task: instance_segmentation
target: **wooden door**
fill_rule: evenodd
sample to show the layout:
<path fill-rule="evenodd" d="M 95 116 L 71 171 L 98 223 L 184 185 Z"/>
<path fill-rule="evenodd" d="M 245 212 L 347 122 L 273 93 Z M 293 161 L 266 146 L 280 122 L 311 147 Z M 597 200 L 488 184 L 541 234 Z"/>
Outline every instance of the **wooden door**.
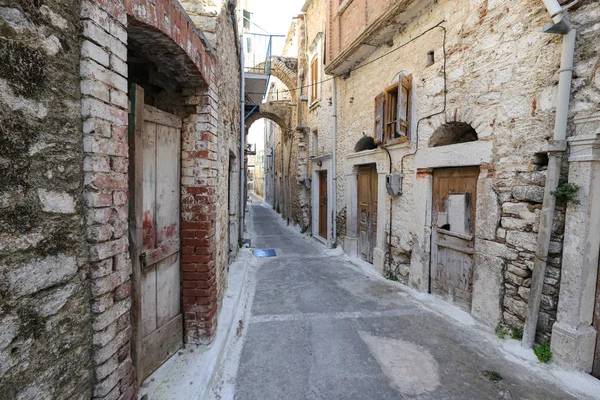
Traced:
<path fill-rule="evenodd" d="M 431 293 L 439 296 L 468 311 L 471 309 L 472 293 L 475 212 L 477 181 L 479 173 L 479 167 L 464 167 L 433 170 L 432 249 L 430 288 Z"/>
<path fill-rule="evenodd" d="M 599 267 L 597 284 L 596 293 L 596 299 L 594 315 L 593 321 L 593 325 L 596 329 L 597 333 L 596 346 L 594 356 L 594 362 L 593 366 L 592 375 L 600 379 L 600 265 Z"/>
<path fill-rule="evenodd" d="M 139 383 L 183 346 L 183 325 L 181 309 L 179 221 L 180 149 L 182 122 L 180 118 L 144 104 L 143 89 L 134 85 L 132 92 L 132 125 L 134 135 L 130 135 L 132 167 L 130 223 L 131 228 L 134 293 L 133 323 L 134 327 L 134 353 Z"/>
<path fill-rule="evenodd" d="M 327 171 L 320 171 L 319 174 L 319 234 L 322 238 L 326 239 L 328 238 L 327 229 L 327 217 L 328 209 L 327 205 L 328 201 L 327 182 Z"/>
<path fill-rule="evenodd" d="M 359 222 L 358 227 L 358 244 L 360 257 L 371 264 L 373 261 L 373 250 L 376 246 L 377 224 L 378 183 L 378 177 L 375 165 L 359 166 L 358 179 L 358 218 Z"/>

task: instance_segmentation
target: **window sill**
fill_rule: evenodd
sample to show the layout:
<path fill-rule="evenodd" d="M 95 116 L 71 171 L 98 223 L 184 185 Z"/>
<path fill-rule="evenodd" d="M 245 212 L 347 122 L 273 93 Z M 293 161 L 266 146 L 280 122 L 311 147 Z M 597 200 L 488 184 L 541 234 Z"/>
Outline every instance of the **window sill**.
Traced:
<path fill-rule="evenodd" d="M 386 142 L 381 146 L 390 149 L 402 148 L 410 146 L 410 142 L 407 137 L 403 137 L 388 141 Z"/>

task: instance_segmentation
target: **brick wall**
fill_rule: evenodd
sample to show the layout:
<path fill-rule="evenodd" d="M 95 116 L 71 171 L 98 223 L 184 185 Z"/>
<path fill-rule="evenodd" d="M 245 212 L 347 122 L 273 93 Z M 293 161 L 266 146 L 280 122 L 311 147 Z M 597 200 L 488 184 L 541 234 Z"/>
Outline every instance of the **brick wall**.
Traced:
<path fill-rule="evenodd" d="M 329 57 L 328 62 L 334 59 L 347 48 L 372 24 L 382 15 L 391 4 L 390 0 L 345 0 L 341 2 L 337 0 L 326 0 L 326 4 L 320 1 L 316 2 L 324 5 L 329 8 L 328 15 L 328 41 Z M 310 13 L 312 17 L 316 17 L 316 14 Z M 312 7 L 316 7 L 313 3 Z"/>
<path fill-rule="evenodd" d="M 80 52 L 79 33 L 79 0 L 43 2 L 9 0 L 3 1 L 0 10 L 0 129 L 0 251 L 0 393 L 2 398 L 62 398 L 85 399 L 91 396 L 91 331 L 85 328 L 90 325 L 89 284 L 86 278 L 90 271 L 84 237 L 83 201 L 80 195 L 83 183 L 79 72 L 77 60 Z"/>
<path fill-rule="evenodd" d="M 81 20 L 83 31 L 81 62 L 81 78 L 84 155 L 84 198 L 86 202 L 86 237 L 91 265 L 92 324 L 94 349 L 93 360 L 94 398 L 132 398 L 135 391 L 135 372 L 132 365 L 130 350 L 131 326 L 130 318 L 131 300 L 131 261 L 129 256 L 128 225 L 128 147 L 127 140 L 128 112 L 127 49 L 126 12 L 122 5 L 107 2 L 103 4 L 85 0 L 82 5 Z"/>

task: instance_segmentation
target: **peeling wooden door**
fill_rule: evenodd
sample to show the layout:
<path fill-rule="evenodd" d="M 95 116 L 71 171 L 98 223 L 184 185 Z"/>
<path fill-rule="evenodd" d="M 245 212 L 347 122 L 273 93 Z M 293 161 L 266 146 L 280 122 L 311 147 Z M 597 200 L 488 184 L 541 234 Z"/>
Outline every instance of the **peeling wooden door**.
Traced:
<path fill-rule="evenodd" d="M 594 313 L 593 326 L 596 328 L 597 334 L 596 346 L 594 356 L 594 362 L 593 366 L 592 375 L 600 379 L 600 265 L 599 267 L 597 284 L 596 293 L 596 298 L 595 309 Z"/>
<path fill-rule="evenodd" d="M 328 201 L 327 180 L 327 171 L 320 171 L 319 174 L 319 234 L 322 238 L 326 239 L 328 238 L 327 231 L 327 205 Z"/>
<path fill-rule="evenodd" d="M 479 167 L 467 167 L 465 168 L 451 168 L 434 170 L 433 176 L 432 249 L 430 286 L 431 293 L 439 296 L 468 311 L 471 309 L 472 293 L 475 212 L 477 181 L 479 173 Z"/>
<path fill-rule="evenodd" d="M 358 244 L 360 257 L 371 264 L 373 261 L 373 250 L 376 244 L 377 224 L 378 183 L 378 177 L 375 165 L 359 166 L 358 179 Z"/>
<path fill-rule="evenodd" d="M 132 91 L 132 127 L 135 134 L 130 135 L 132 174 L 130 222 L 132 243 L 131 251 L 134 268 L 134 303 L 133 307 L 134 327 L 134 352 L 139 383 L 183 346 L 183 324 L 181 312 L 179 210 L 181 119 L 143 103 L 143 89 L 134 85 Z"/>

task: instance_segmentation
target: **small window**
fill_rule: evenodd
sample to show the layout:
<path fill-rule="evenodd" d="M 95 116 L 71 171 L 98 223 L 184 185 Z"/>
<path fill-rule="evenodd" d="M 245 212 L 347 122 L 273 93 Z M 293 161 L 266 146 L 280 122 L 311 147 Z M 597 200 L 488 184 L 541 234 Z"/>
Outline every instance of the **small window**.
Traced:
<path fill-rule="evenodd" d="M 375 98 L 375 130 L 374 137 L 377 142 L 385 144 L 406 141 L 410 133 L 411 97 L 412 80 L 410 76 L 404 74 L 400 74 L 398 83 L 389 87 Z"/>
<path fill-rule="evenodd" d="M 313 130 L 312 135 L 312 154 L 313 156 L 317 156 L 318 154 L 318 132 L 317 130 Z"/>
<path fill-rule="evenodd" d="M 319 64 L 318 57 L 314 57 L 311 63 L 311 103 L 317 101 L 318 97 L 318 82 Z"/>

